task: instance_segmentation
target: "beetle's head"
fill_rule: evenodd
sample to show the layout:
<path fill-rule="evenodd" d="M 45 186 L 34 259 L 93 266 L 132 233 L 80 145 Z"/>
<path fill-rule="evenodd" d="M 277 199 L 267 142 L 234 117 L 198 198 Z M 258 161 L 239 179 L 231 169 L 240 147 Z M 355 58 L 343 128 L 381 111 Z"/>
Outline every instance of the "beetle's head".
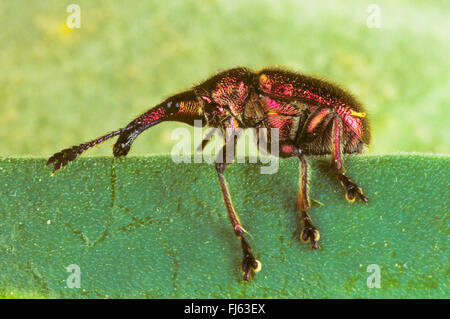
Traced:
<path fill-rule="evenodd" d="M 200 120 L 204 119 L 203 111 L 201 107 L 198 102 L 194 92 L 192 91 L 187 91 L 173 96 L 168 98 L 163 102 L 159 106 L 162 121 L 178 121 L 193 125 L 195 120 Z"/>

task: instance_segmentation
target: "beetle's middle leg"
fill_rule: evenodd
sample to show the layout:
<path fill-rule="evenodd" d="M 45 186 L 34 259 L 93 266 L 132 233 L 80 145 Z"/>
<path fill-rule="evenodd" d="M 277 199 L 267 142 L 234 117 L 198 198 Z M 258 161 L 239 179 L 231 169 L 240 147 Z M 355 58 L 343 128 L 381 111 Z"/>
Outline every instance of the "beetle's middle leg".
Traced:
<path fill-rule="evenodd" d="M 233 135 L 233 141 L 226 142 L 221 151 L 217 156 L 215 166 L 224 200 L 228 213 L 229 218 L 234 230 L 235 235 L 240 239 L 243 253 L 242 267 L 243 275 L 243 279 L 248 282 L 250 279 L 251 272 L 258 272 L 261 268 L 261 264 L 254 256 L 250 245 L 244 236 L 246 232 L 241 223 L 235 211 L 224 175 L 224 172 L 227 166 L 233 161 L 235 154 L 236 140 Z M 234 155 L 227 154 L 227 145 L 230 146 L 229 142 L 234 145 L 233 149 Z"/>
<path fill-rule="evenodd" d="M 316 227 L 313 224 L 311 218 L 307 212 L 311 207 L 309 199 L 307 186 L 308 174 L 308 169 L 306 160 L 304 156 L 301 152 L 301 150 L 298 150 L 297 155 L 300 161 L 300 172 L 298 189 L 297 206 L 301 214 L 301 220 L 303 227 L 300 237 L 303 242 L 310 242 L 313 250 L 318 249 L 319 247 L 318 241 L 320 237 L 320 234 Z"/>
<path fill-rule="evenodd" d="M 320 234 L 318 230 L 314 225 L 310 216 L 307 211 L 309 210 L 311 206 L 308 194 L 308 166 L 304 155 L 301 149 L 290 143 L 281 143 L 280 148 L 279 156 L 283 158 L 296 156 L 300 162 L 300 170 L 298 186 L 297 207 L 301 214 L 300 218 L 303 228 L 299 238 L 304 242 L 310 242 L 313 250 L 320 248 L 318 242 L 320 238 Z"/>

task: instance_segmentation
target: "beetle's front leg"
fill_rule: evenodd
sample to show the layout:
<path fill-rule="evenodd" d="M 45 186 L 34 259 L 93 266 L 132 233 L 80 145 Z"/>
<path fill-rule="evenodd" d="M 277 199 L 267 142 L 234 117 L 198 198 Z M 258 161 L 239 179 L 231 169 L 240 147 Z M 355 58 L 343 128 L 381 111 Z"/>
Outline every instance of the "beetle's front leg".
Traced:
<path fill-rule="evenodd" d="M 242 267 L 243 275 L 243 279 L 248 282 L 250 279 L 251 272 L 258 272 L 261 268 L 261 264 L 254 256 L 250 245 L 244 236 L 246 232 L 238 218 L 232 203 L 226 180 L 223 174 L 227 166 L 233 161 L 235 154 L 231 157 L 229 153 L 227 157 L 227 150 L 232 142 L 233 146 L 233 152 L 235 152 L 236 143 L 236 139 L 232 136 L 233 141 L 230 141 L 224 145 L 221 151 L 217 156 L 215 166 L 224 200 L 228 213 L 229 218 L 234 230 L 235 235 L 241 240 L 241 245 L 243 253 Z"/>
<path fill-rule="evenodd" d="M 343 164 L 342 153 L 342 147 L 341 143 L 342 137 L 342 124 L 341 120 L 337 116 L 333 120 L 332 133 L 332 137 L 331 144 L 332 142 L 331 153 L 331 163 L 332 167 L 336 170 L 337 177 L 339 181 L 344 187 L 346 190 L 346 199 L 351 202 L 353 202 L 357 196 L 365 203 L 369 200 L 363 193 L 362 188 L 350 180 L 345 174 L 345 169 Z"/>

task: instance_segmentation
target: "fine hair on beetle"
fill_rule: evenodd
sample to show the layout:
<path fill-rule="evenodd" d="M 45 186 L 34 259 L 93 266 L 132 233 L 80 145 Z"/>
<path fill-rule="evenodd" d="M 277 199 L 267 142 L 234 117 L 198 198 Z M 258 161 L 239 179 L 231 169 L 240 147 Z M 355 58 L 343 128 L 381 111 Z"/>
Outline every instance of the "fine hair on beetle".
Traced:
<path fill-rule="evenodd" d="M 330 169 L 345 191 L 345 197 L 350 203 L 358 199 L 364 203 L 369 202 L 362 189 L 346 174 L 344 163 L 344 154 L 361 154 L 370 143 L 370 127 L 367 114 L 361 103 L 351 94 L 337 85 L 319 78 L 280 68 L 265 68 L 256 72 L 242 66 L 217 73 L 201 83 L 187 90 L 169 97 L 131 121 L 125 126 L 96 139 L 63 150 L 50 157 L 46 165 L 53 165 L 53 172 L 65 166 L 91 147 L 114 137 L 119 136 L 113 148 L 113 156 L 118 157 L 127 156 L 134 141 L 142 132 L 162 122 L 175 121 L 193 125 L 197 121 L 201 121 L 201 125 L 219 130 L 222 134 L 223 143 L 214 162 L 214 166 L 227 213 L 235 234 L 241 244 L 242 258 L 241 267 L 244 281 L 249 281 L 255 273 L 261 270 L 262 264 L 256 258 L 251 246 L 247 240 L 247 234 L 237 215 L 224 174 L 226 167 L 232 163 L 236 156 L 236 142 L 244 135 L 242 130 L 247 129 L 266 130 L 266 137 L 256 134 L 256 144 L 265 143 L 267 152 L 278 158 L 296 157 L 299 161 L 299 175 L 297 195 L 297 207 L 302 228 L 299 237 L 301 241 L 310 243 L 312 250 L 320 248 L 319 244 L 320 234 L 309 213 L 311 207 L 308 188 L 309 172 L 306 158 L 311 155 L 330 155 Z M 208 144 L 212 135 L 206 134 L 198 148 L 203 151 Z"/>

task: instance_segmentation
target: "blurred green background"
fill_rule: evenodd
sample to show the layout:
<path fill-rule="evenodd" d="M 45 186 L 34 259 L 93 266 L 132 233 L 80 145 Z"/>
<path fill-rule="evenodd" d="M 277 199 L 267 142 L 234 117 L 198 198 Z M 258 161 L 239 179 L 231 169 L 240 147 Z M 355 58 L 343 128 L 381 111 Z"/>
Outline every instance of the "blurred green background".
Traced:
<path fill-rule="evenodd" d="M 352 91 L 365 105 L 371 118 L 373 133 L 372 153 L 405 151 L 449 153 L 449 104 L 450 2 L 446 1 L 242 1 L 237 0 L 215 1 L 73 1 L 81 7 L 81 29 L 69 29 L 65 23 L 70 14 L 65 10 L 72 1 L 14 1 L 0 0 L 0 156 L 26 155 L 48 156 L 62 148 L 81 143 L 125 125 L 135 117 L 166 97 L 202 81 L 217 71 L 241 65 L 257 69 L 268 66 L 282 66 L 329 79 Z M 171 129 L 184 125 L 177 123 L 165 123 L 153 128 L 136 141 L 132 155 L 168 152 L 176 142 L 171 140 Z M 367 27 L 368 5 L 376 3 L 381 10 L 381 28 Z M 92 150 L 89 155 L 111 155 L 109 146 Z"/>

